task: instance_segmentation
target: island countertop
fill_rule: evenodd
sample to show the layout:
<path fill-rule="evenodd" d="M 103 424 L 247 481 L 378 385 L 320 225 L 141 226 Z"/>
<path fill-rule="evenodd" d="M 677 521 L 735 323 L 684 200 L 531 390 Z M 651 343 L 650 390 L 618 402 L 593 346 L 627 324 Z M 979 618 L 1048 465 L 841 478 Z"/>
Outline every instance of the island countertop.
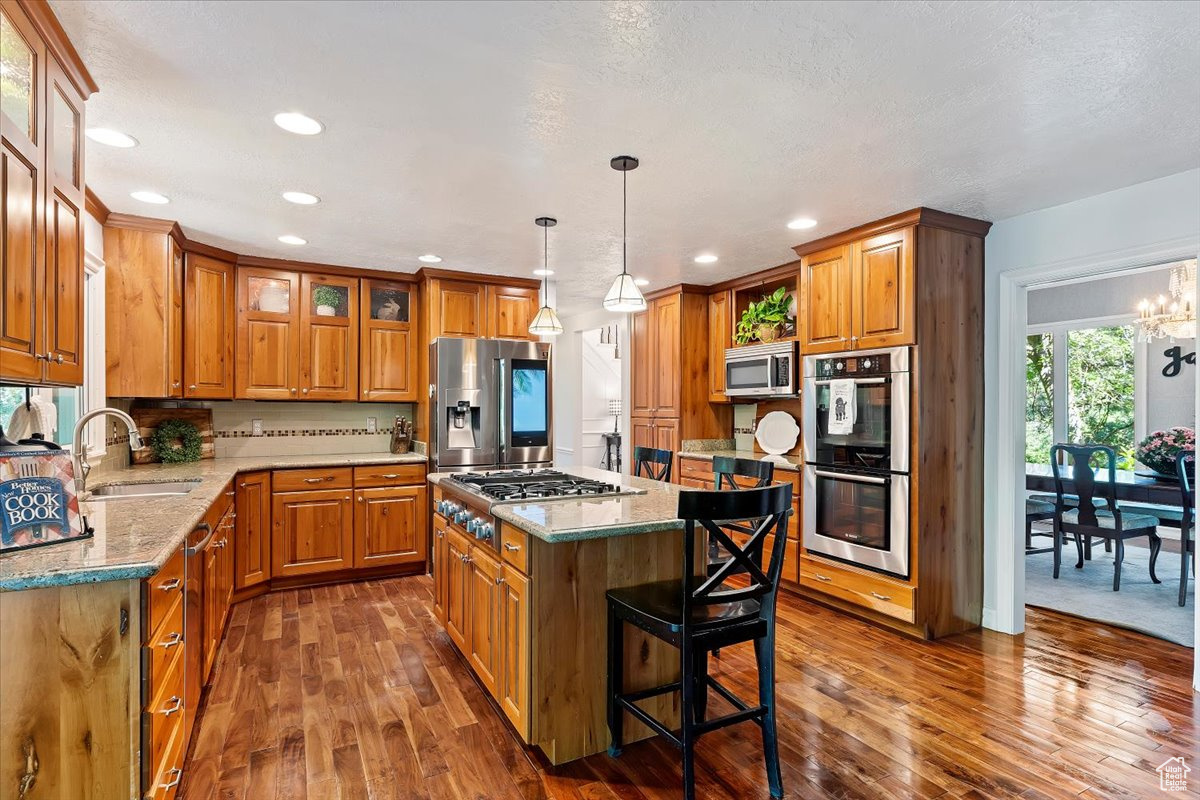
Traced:
<path fill-rule="evenodd" d="M 148 577 L 157 573 L 208 511 L 230 480 L 239 473 L 263 470 L 314 467 L 330 467 L 427 462 L 421 454 L 355 453 L 322 455 L 291 455 L 210 459 L 184 464 L 156 464 L 137 466 L 95 478 L 89 489 L 105 485 L 151 482 L 199 481 L 198 485 L 185 495 L 102 501 L 83 501 L 80 507 L 96 533 L 90 538 L 0 554 L 0 592 L 26 589 Z"/>
<path fill-rule="evenodd" d="M 682 487 L 675 485 L 583 466 L 555 467 L 568 475 L 608 482 L 638 493 L 595 497 L 500 501 L 490 504 L 491 515 L 548 543 L 567 542 L 653 532 L 683 528 L 683 521 L 677 517 L 678 497 Z M 451 473 L 431 473 L 428 480 L 436 486 Z"/>

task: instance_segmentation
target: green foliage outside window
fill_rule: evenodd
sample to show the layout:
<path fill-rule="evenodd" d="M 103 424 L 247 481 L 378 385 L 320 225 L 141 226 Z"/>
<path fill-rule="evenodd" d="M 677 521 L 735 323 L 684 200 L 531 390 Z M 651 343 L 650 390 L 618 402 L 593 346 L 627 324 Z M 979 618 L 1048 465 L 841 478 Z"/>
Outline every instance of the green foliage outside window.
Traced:
<path fill-rule="evenodd" d="M 1053 336 L 1048 333 L 1031 335 L 1027 338 L 1026 363 L 1027 398 L 1026 421 L 1026 463 L 1050 463 L 1050 448 L 1054 444 L 1053 425 Z"/>

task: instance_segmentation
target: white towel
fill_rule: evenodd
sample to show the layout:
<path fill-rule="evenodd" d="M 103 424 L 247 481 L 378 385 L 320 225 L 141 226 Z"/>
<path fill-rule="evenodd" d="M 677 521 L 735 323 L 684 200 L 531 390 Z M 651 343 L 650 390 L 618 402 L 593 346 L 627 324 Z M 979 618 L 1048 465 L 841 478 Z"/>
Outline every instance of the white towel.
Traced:
<path fill-rule="evenodd" d="M 856 398 L 856 383 L 852 380 L 831 380 L 830 387 L 828 433 L 836 435 L 847 435 L 852 434 L 857 415 Z"/>
<path fill-rule="evenodd" d="M 28 406 L 24 403 L 18 405 L 5 428 L 6 435 L 13 441 L 30 438 L 34 433 L 40 433 L 47 441 L 54 441 L 57 424 L 57 409 L 53 403 L 38 395 L 33 395 Z"/>

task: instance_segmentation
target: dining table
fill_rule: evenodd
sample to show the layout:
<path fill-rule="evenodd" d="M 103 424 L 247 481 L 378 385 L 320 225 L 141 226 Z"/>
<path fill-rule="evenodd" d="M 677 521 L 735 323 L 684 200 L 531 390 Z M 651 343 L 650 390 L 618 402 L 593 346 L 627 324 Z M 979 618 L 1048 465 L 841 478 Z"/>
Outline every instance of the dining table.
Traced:
<path fill-rule="evenodd" d="M 1183 502 L 1178 480 L 1171 477 L 1156 478 L 1144 473 L 1131 470 L 1115 470 L 1115 500 L 1136 503 L 1147 503 L 1174 507 L 1182 510 Z M 1056 489 L 1051 464 L 1026 463 L 1026 490 L 1055 494 Z M 1105 469 L 1098 469 L 1094 493 L 1099 497 L 1107 497 L 1109 492 Z M 1065 492 L 1073 492 L 1073 482 L 1070 477 L 1071 467 L 1061 467 Z"/>

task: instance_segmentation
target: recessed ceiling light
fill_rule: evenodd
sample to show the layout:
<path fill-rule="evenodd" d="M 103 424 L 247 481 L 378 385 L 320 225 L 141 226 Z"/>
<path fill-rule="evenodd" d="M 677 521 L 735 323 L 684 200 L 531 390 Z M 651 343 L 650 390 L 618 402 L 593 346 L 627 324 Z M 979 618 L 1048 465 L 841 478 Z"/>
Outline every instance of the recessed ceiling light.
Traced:
<path fill-rule="evenodd" d="M 131 197 L 142 202 L 153 204 L 166 204 L 170 201 L 165 195 L 151 191 L 142 190 L 131 192 Z"/>
<path fill-rule="evenodd" d="M 539 269 L 541 268 L 533 270 L 533 275 L 541 277 L 551 276 L 555 274 L 553 270 L 547 269 Z"/>
<path fill-rule="evenodd" d="M 277 125 L 287 131 L 301 135 L 315 135 L 321 133 L 325 127 L 318 121 L 301 113 L 293 112 L 283 112 L 275 115 L 274 120 Z"/>
<path fill-rule="evenodd" d="M 303 245 L 307 244 L 307 240 L 294 235 L 287 234 L 279 236 L 278 239 L 281 243 L 292 245 Z"/>
<path fill-rule="evenodd" d="M 805 230 L 813 228 L 818 224 L 817 220 L 806 217 L 791 220 L 787 225 L 788 228 L 794 230 Z"/>
<path fill-rule="evenodd" d="M 418 260 L 424 263 L 439 263 L 443 259 L 433 254 L 424 254 L 426 255 L 419 256 Z"/>
<path fill-rule="evenodd" d="M 711 254 L 701 254 L 694 258 L 694 263 L 707 264 L 718 262 L 718 256 Z"/>
<path fill-rule="evenodd" d="M 650 281 L 644 278 L 635 278 L 634 283 L 638 286 L 644 286 L 649 285 Z"/>
<path fill-rule="evenodd" d="M 131 148 L 137 145 L 138 141 L 134 138 L 128 135 L 116 130 L 105 128 L 87 128 L 85 133 L 88 138 L 99 143 L 114 147 L 125 148 Z"/>
<path fill-rule="evenodd" d="M 282 197 L 289 202 L 302 205 L 312 205 L 320 202 L 320 198 L 312 194 L 294 191 L 287 191 L 282 193 Z"/>

